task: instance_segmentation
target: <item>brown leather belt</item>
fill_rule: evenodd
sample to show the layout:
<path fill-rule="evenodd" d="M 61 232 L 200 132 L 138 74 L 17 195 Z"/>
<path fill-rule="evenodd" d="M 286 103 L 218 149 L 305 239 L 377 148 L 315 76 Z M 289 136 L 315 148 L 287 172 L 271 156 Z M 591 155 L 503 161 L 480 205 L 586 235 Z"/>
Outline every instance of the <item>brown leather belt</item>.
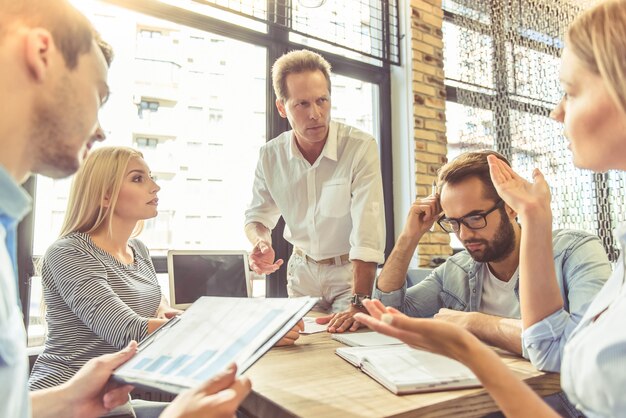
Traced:
<path fill-rule="evenodd" d="M 346 264 L 351 261 L 349 259 L 349 254 L 342 254 L 344 255 L 318 260 L 314 259 L 308 255 L 301 249 L 295 246 L 292 253 L 299 255 L 307 261 L 315 264 L 330 265 L 342 265 Z"/>

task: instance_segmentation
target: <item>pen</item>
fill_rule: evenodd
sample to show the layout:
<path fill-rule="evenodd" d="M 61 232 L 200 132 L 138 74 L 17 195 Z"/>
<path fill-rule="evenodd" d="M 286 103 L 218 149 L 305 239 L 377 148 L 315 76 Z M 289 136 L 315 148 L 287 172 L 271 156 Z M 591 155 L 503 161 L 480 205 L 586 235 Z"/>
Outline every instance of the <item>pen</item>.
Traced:
<path fill-rule="evenodd" d="M 437 181 L 433 180 L 431 188 L 431 194 L 432 196 L 436 196 L 437 188 L 436 182 Z M 430 229 L 430 232 L 434 232 L 435 230 L 435 223 L 433 223 Z"/>

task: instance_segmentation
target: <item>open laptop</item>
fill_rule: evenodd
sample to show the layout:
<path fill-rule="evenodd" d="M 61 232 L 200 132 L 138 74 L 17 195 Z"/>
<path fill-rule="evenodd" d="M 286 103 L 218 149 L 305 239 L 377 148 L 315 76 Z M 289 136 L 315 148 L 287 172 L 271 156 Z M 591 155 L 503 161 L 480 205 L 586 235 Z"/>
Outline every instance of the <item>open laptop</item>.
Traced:
<path fill-rule="evenodd" d="M 185 309 L 202 296 L 250 297 L 251 293 L 247 255 L 246 251 L 176 250 L 169 250 L 167 257 L 167 262 L 169 278 L 170 303 L 173 308 L 180 309 Z"/>

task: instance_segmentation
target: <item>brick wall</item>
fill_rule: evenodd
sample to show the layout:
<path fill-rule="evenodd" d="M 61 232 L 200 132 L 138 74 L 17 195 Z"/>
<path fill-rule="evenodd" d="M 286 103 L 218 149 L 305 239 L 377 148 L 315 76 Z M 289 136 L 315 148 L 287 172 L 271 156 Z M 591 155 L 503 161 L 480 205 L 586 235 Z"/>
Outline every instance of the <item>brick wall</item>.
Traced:
<path fill-rule="evenodd" d="M 443 61 L 443 40 L 442 29 L 443 13 L 441 0 L 411 0 L 412 68 L 413 79 L 412 80 L 414 120 L 415 162 L 415 181 L 417 198 L 428 196 L 431 192 L 432 183 L 436 178 L 437 170 L 446 162 L 447 146 L 445 123 L 445 95 Z M 435 231 L 428 233 L 423 237 L 417 250 L 420 266 L 428 266 L 433 258 L 446 257 L 451 254 L 449 235 L 436 226 Z"/>

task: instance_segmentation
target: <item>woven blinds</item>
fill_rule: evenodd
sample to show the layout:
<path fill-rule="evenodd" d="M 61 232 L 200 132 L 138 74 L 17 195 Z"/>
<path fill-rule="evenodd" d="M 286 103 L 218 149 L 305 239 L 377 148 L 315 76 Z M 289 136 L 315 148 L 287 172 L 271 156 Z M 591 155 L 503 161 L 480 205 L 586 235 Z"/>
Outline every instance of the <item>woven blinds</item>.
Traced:
<path fill-rule="evenodd" d="M 593 1 L 572 2 L 548 0 L 444 0 L 444 48 L 446 83 L 448 92 L 447 117 L 449 127 L 448 138 L 449 160 L 464 151 L 487 148 L 497 150 L 509 158 L 515 170 L 528 179 L 534 167 L 541 168 L 552 189 L 553 227 L 585 230 L 600 236 L 612 262 L 617 259 L 619 249 L 611 231 L 626 219 L 625 196 L 625 175 L 615 172 L 597 174 L 575 168 L 560 124 L 549 119 L 549 113 L 560 100 L 562 93 L 558 76 L 560 63 L 559 58 L 567 26 L 582 9 L 591 5 Z"/>

